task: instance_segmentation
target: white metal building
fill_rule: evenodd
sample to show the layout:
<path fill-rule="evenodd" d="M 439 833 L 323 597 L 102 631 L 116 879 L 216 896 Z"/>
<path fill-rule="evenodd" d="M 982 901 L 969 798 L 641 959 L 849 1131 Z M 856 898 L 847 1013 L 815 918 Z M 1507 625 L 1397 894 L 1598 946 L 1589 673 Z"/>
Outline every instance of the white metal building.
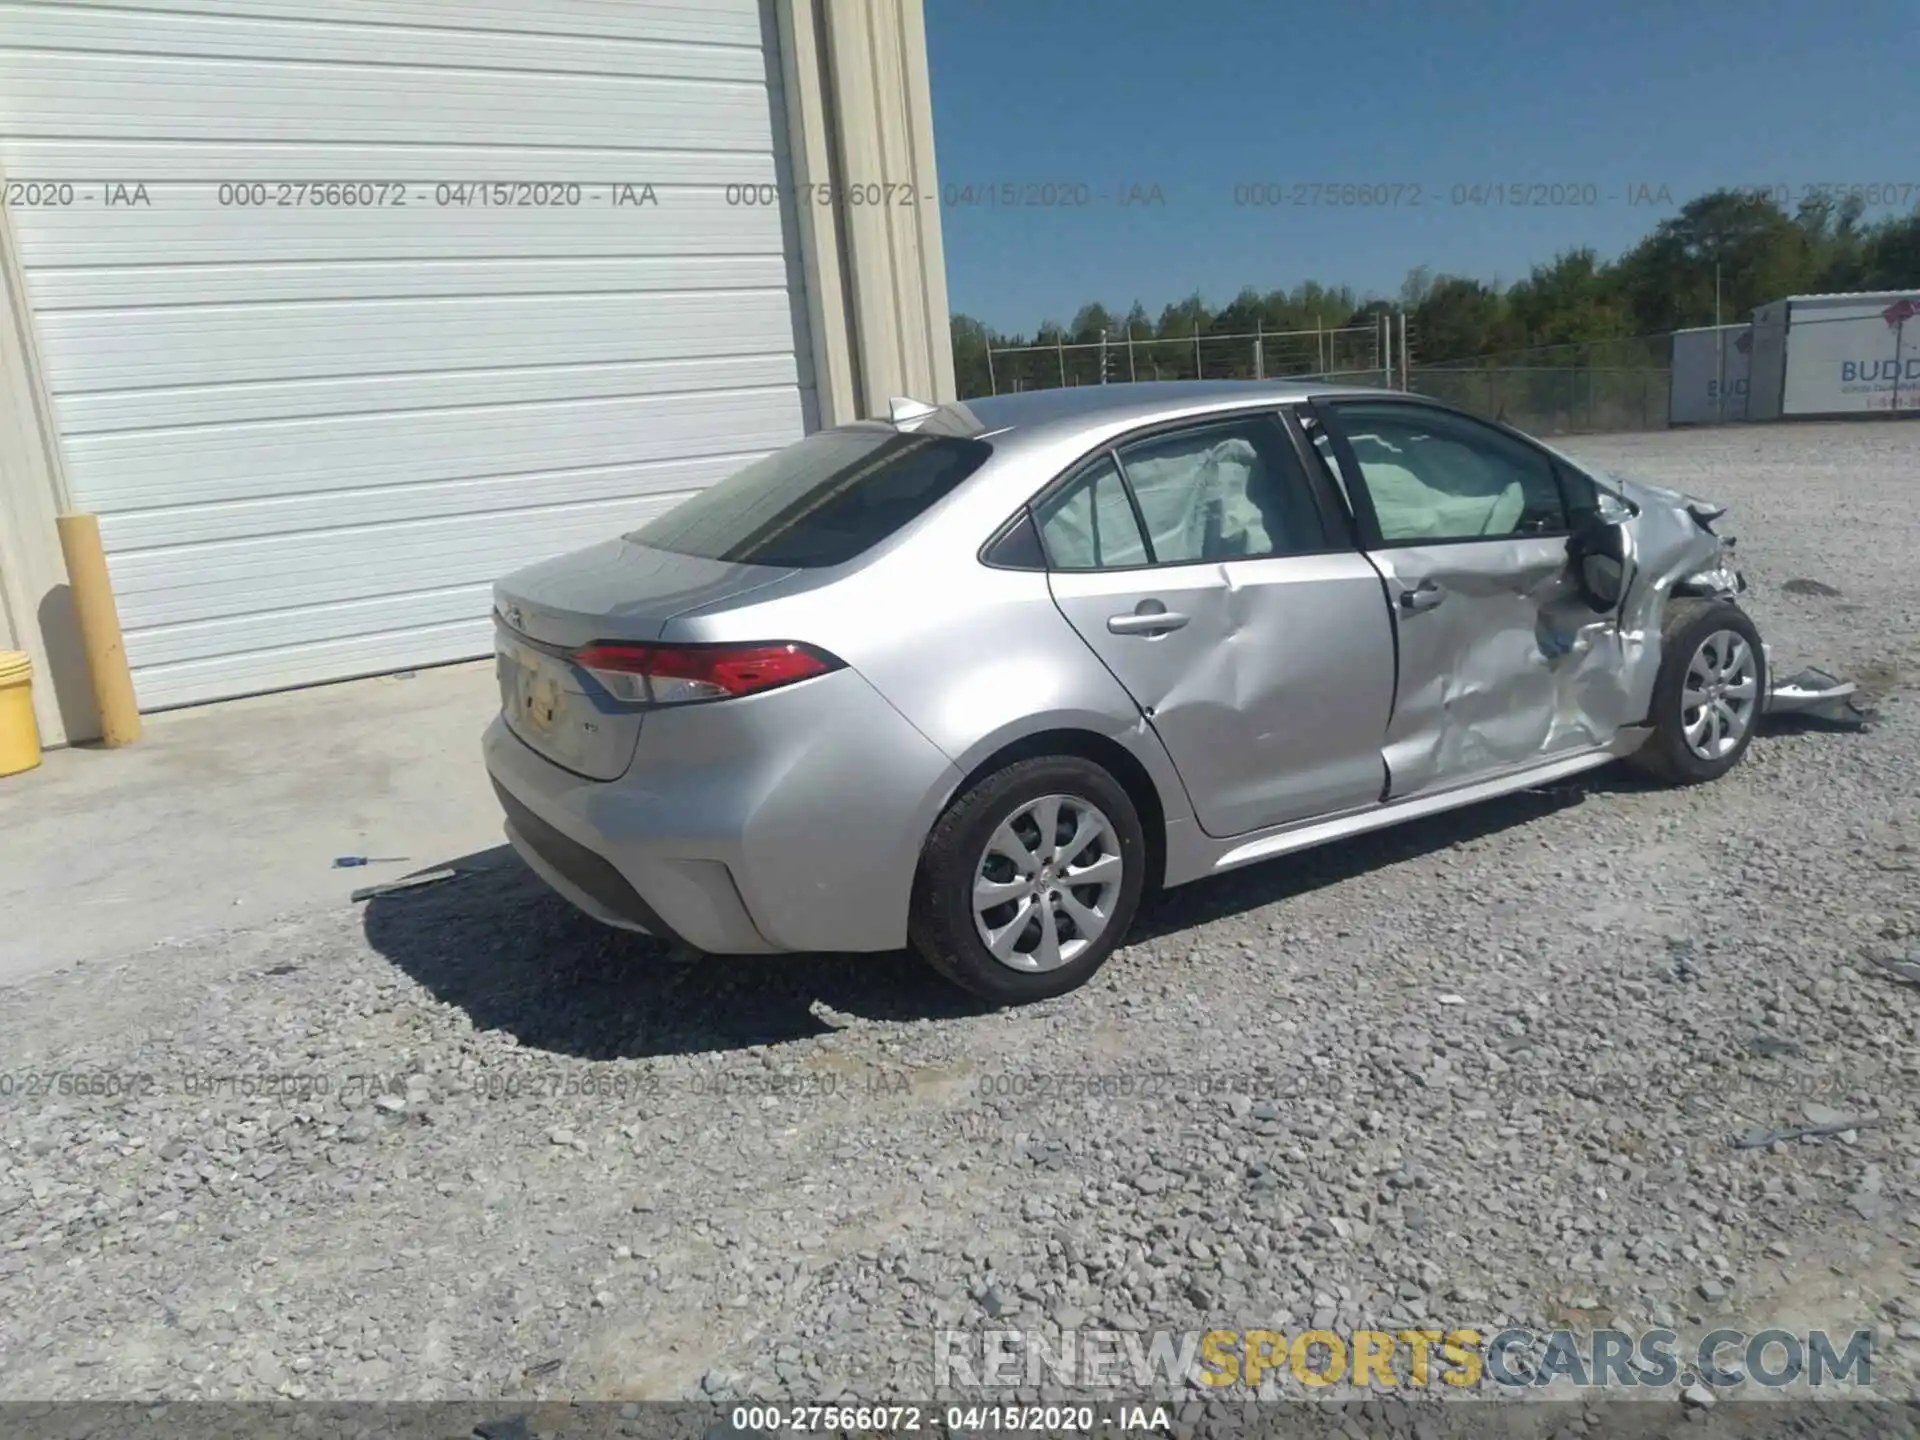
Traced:
<path fill-rule="evenodd" d="M 64 509 L 99 513 L 139 702 L 149 709 L 481 655 L 490 649 L 489 582 L 525 562 L 617 533 L 810 428 L 883 409 L 891 393 L 948 398 L 953 391 L 921 0 L 114 0 L 0 6 L 0 172 L 9 193 L 0 247 L 0 643 L 35 655 L 40 725 L 48 741 L 97 733 L 64 598 L 53 516 Z"/>
<path fill-rule="evenodd" d="M 1812 418 L 1920 412 L 1920 291 L 1791 296 L 1757 308 L 1753 315 L 1753 347 L 1749 419 Z"/>

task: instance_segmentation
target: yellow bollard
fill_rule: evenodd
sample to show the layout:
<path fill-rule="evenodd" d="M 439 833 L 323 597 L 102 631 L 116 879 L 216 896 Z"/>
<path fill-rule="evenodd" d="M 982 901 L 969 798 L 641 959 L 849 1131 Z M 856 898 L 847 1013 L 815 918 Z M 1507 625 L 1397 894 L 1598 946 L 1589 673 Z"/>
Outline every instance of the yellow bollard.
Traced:
<path fill-rule="evenodd" d="M 41 763 L 41 746 L 31 699 L 31 658 L 22 652 L 0 651 L 0 778 L 36 768 Z"/>
<path fill-rule="evenodd" d="M 140 734 L 140 719 L 96 517 L 91 514 L 67 514 L 55 518 L 67 570 L 73 607 L 77 618 L 101 722 L 103 743 L 110 747 L 132 743 Z"/>

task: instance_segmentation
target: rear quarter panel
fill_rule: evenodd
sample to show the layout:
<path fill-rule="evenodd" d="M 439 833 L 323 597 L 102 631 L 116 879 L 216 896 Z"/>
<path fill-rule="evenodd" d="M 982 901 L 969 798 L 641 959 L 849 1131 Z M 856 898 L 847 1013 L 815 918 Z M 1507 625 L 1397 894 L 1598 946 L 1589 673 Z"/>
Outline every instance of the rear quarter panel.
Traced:
<path fill-rule="evenodd" d="M 879 951 L 906 943 L 907 907 L 921 841 L 958 776 L 943 756 L 855 670 L 842 670 L 807 682 L 711 706 L 669 707 L 650 715 L 632 768 L 596 818 L 598 831 L 632 860 L 712 858 L 729 865 L 757 929 L 774 945 L 793 951 Z"/>
<path fill-rule="evenodd" d="M 992 527 L 932 555 L 925 547 L 905 546 L 848 572 L 801 589 L 797 580 L 774 594 L 702 615 L 682 616 L 669 627 L 668 637 L 703 640 L 764 638 L 801 640 L 822 646 L 859 671 L 902 716 L 952 762 L 956 777 L 965 777 L 1002 749 L 1031 735 L 1061 729 L 1085 731 L 1118 742 L 1139 761 L 1155 785 L 1170 826 L 1190 818 L 1190 807 L 1175 770 L 1133 701 L 1055 607 L 1043 572 L 992 569 L 975 552 Z M 952 791 L 926 815 L 928 829 Z"/>
<path fill-rule="evenodd" d="M 1186 814 L 1186 799 L 1167 757 L 1129 696 L 1055 608 L 1044 573 L 988 568 L 970 551 L 958 559 L 930 565 L 927 557 L 905 548 L 830 584 L 675 622 L 668 635 L 696 639 L 794 638 L 823 646 L 854 667 L 964 775 L 1008 745 L 1042 731 L 1074 728 L 1112 739 L 1132 752 L 1152 776 L 1169 819 Z"/>

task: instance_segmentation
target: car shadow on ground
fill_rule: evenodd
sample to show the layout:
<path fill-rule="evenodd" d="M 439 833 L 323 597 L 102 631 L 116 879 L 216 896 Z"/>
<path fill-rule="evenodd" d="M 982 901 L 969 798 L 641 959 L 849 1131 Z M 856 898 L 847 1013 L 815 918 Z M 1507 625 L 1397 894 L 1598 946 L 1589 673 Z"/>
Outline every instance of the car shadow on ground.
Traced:
<path fill-rule="evenodd" d="M 908 955 L 683 956 L 661 941 L 601 925 L 556 896 L 504 845 L 428 868 L 451 868 L 458 878 L 367 900 L 362 923 L 370 945 L 442 1001 L 464 1009 L 478 1029 L 505 1030 L 528 1048 L 592 1059 L 730 1050 L 807 1038 L 837 1028 L 836 1016 L 881 1020 L 940 1019 L 979 1013 L 980 1007 Z"/>
<path fill-rule="evenodd" d="M 507 1031 L 526 1047 L 591 1060 L 730 1050 L 812 1037 L 856 1020 L 949 1020 L 983 1013 L 984 1006 L 946 984 L 910 953 L 682 958 L 658 941 L 601 926 L 553 894 L 504 845 L 435 866 L 455 870 L 455 879 L 372 897 L 365 903 L 364 930 L 371 946 L 442 1001 L 462 1008 L 480 1029 Z M 1623 765 L 1612 767 L 1289 856 L 1148 897 L 1128 938 L 1131 945 L 1158 940 L 1542 818 L 1600 793 L 1631 793 L 1660 785 Z M 1769 723 L 1764 735 L 1836 727 L 1784 716 Z"/>
<path fill-rule="evenodd" d="M 948 1020 L 984 1013 L 985 1006 L 948 985 L 912 954 L 682 957 L 656 940 L 603 927 L 551 893 L 505 845 L 428 868 L 453 870 L 457 878 L 367 899 L 363 925 L 370 945 L 442 1001 L 460 1007 L 478 1028 L 504 1030 L 529 1048 L 593 1060 L 730 1050 L 813 1037 L 854 1020 Z M 1579 803 L 1579 791 L 1527 792 L 1149 896 L 1128 939 L 1135 944 L 1278 901 Z"/>

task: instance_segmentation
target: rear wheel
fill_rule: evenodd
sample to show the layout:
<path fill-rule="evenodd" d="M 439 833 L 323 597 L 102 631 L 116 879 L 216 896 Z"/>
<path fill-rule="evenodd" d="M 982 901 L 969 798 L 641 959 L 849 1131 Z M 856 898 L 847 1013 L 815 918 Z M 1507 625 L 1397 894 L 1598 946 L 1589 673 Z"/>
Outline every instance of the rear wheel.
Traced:
<path fill-rule="evenodd" d="M 1145 841 L 1136 809 L 1120 784 L 1103 767 L 1077 756 L 1059 756 L 1020 761 L 981 779 L 949 807 L 928 837 L 917 876 L 909 929 L 913 945 L 935 969 L 972 993 L 999 1004 L 1017 1004 L 1064 994 L 1089 980 L 1121 941 L 1137 910 L 1145 869 Z"/>
<path fill-rule="evenodd" d="M 1767 681 L 1765 652 L 1757 628 L 1741 609 L 1728 602 L 1684 599 L 1671 601 L 1662 629 L 1662 660 L 1653 695 L 1653 734 L 1632 761 L 1641 768 L 1675 784 L 1695 784 L 1719 778 L 1738 762 L 1752 739 L 1764 707 Z"/>

